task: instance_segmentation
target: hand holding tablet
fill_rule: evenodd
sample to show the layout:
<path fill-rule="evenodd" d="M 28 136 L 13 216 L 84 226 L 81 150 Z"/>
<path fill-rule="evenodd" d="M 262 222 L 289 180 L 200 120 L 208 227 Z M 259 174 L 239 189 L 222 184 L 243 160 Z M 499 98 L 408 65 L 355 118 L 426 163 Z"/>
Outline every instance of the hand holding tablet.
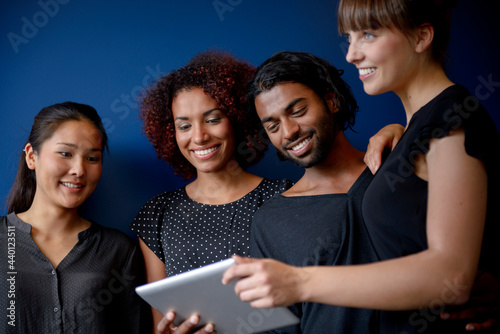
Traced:
<path fill-rule="evenodd" d="M 233 259 L 228 259 L 151 283 L 137 287 L 136 292 L 153 307 L 164 315 L 170 311 L 174 311 L 176 315 L 176 322 L 182 322 L 193 314 L 199 314 L 201 323 L 213 323 L 218 334 L 232 334 L 255 333 L 295 324 L 300 321 L 291 311 L 284 307 L 261 309 L 251 307 L 249 303 L 241 301 L 234 291 L 235 280 L 226 285 L 222 285 L 222 274 L 235 263 Z"/>

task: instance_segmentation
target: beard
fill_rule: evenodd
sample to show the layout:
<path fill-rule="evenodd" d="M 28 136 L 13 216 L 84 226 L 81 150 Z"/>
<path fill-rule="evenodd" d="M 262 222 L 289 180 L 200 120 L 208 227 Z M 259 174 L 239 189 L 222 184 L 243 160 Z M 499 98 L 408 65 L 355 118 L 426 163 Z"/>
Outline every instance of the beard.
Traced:
<path fill-rule="evenodd" d="M 335 138 L 337 134 L 337 130 L 334 125 L 334 120 L 333 116 L 325 110 L 325 115 L 319 121 L 318 129 L 312 129 L 297 134 L 296 138 L 306 137 L 312 135 L 313 139 L 316 139 L 316 145 L 306 154 L 304 156 L 298 157 L 291 155 L 286 148 L 284 148 L 288 145 L 284 145 L 281 149 L 276 150 L 278 157 L 281 161 L 287 160 L 302 168 L 310 168 L 324 161 L 328 156 L 334 144 Z"/>

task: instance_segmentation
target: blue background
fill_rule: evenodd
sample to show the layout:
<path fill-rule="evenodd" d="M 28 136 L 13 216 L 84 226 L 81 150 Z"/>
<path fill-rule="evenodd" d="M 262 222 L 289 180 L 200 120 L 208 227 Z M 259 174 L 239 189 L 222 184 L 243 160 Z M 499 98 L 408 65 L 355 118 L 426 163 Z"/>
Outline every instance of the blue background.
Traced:
<path fill-rule="evenodd" d="M 14 178 L 21 151 L 29 133 L 34 115 L 43 107 L 68 100 L 91 105 L 99 111 L 108 132 L 111 154 L 105 157 L 103 176 L 98 187 L 84 207 L 84 215 L 105 225 L 117 228 L 132 236 L 128 226 L 143 203 L 158 193 L 184 185 L 165 162 L 157 160 L 155 152 L 142 132 L 135 99 L 140 91 L 157 77 L 181 66 L 197 53 L 210 48 L 221 48 L 257 66 L 274 53 L 281 50 L 306 51 L 327 59 L 339 68 L 345 69 L 344 79 L 350 84 L 361 106 L 354 132 L 347 131 L 348 139 L 360 150 L 365 150 L 369 137 L 387 123 L 404 123 L 403 109 L 395 95 L 369 96 L 364 93 L 356 69 L 345 61 L 346 41 L 338 35 L 336 16 L 337 0 L 297 1 L 204 0 L 192 1 L 154 0 L 133 1 L 129 0 L 43 0 L 39 1 L 3 0 L 0 5 L 0 157 L 0 202 L 4 203 Z M 464 85 L 481 100 L 500 128 L 500 96 L 499 33 L 492 1 L 476 1 L 462 0 L 455 11 L 450 50 L 452 61 L 449 67 L 452 80 Z M 303 171 L 287 162 L 279 162 L 271 148 L 264 160 L 249 170 L 259 175 L 271 178 L 287 177 L 297 181 Z M 6 214 L 6 208 L 2 204 L 0 214 Z"/>

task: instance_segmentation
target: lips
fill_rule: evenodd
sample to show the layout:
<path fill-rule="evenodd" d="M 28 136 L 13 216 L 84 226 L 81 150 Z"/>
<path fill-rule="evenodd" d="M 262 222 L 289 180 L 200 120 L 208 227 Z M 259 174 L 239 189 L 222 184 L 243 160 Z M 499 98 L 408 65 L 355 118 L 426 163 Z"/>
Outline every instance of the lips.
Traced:
<path fill-rule="evenodd" d="M 302 137 L 302 139 L 300 139 L 288 145 L 285 149 L 290 151 L 297 155 L 303 153 L 303 151 L 307 149 L 307 144 L 312 140 L 313 134 L 314 133 L 310 133 L 307 137 Z"/>
<path fill-rule="evenodd" d="M 213 147 L 208 149 L 200 150 L 193 150 L 194 153 L 198 155 L 203 156 L 207 155 L 215 151 L 220 146 L 215 146 Z"/>
<path fill-rule="evenodd" d="M 65 182 L 61 181 L 60 183 L 66 187 L 74 189 L 79 189 L 84 187 L 86 186 L 82 184 L 78 184 L 69 182 Z"/>
<path fill-rule="evenodd" d="M 191 150 L 197 158 L 202 159 L 207 159 L 211 158 L 220 147 L 220 145 L 215 145 L 215 146 L 198 149 Z"/>
<path fill-rule="evenodd" d="M 291 148 L 294 151 L 296 151 L 300 149 L 306 145 L 312 138 L 313 137 L 309 137 L 305 139 L 296 145 Z"/>
<path fill-rule="evenodd" d="M 361 80 L 363 80 L 371 76 L 376 70 L 376 68 L 374 67 L 368 67 L 366 68 L 358 68 L 359 76 Z"/>
<path fill-rule="evenodd" d="M 360 68 L 359 70 L 359 74 L 362 75 L 367 75 L 375 71 L 375 68 L 371 67 L 373 68 Z"/>

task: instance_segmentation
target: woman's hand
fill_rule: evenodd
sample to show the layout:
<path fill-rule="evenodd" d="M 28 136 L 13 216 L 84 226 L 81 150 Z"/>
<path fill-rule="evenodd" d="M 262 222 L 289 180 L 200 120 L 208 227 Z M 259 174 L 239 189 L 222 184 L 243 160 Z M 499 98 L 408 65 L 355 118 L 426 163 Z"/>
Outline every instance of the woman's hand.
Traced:
<path fill-rule="evenodd" d="M 229 283 L 232 279 L 240 278 L 235 286 L 235 291 L 242 301 L 249 302 L 252 307 L 261 308 L 266 308 L 280 306 L 289 306 L 302 300 L 301 292 L 302 284 L 308 279 L 301 268 L 290 266 L 275 260 L 269 259 L 263 259 L 245 258 L 237 256 L 232 256 L 237 263 L 224 273 L 222 282 L 225 284 Z"/>
<path fill-rule="evenodd" d="M 175 312 L 169 311 L 158 324 L 157 329 L 158 333 L 181 334 L 186 334 L 190 333 L 195 334 L 199 334 L 216 333 L 215 329 L 213 324 L 208 324 L 197 330 L 193 332 L 194 327 L 198 326 L 200 319 L 198 315 L 193 315 L 187 319 L 182 323 L 178 326 L 174 325 L 175 316 Z"/>
<path fill-rule="evenodd" d="M 382 156 L 385 149 L 388 148 L 392 151 L 400 139 L 404 131 L 404 127 L 399 124 L 391 124 L 386 126 L 380 130 L 373 136 L 369 139 L 369 143 L 365 155 L 364 160 L 365 164 L 369 167 L 374 175 L 381 165 L 382 161 Z"/>
<path fill-rule="evenodd" d="M 470 301 L 466 304 L 441 313 L 441 318 L 445 320 L 467 320 L 465 328 L 468 331 L 478 331 L 498 329 L 500 316 L 500 280 L 489 273 L 480 271 L 476 277 L 472 291 Z"/>

